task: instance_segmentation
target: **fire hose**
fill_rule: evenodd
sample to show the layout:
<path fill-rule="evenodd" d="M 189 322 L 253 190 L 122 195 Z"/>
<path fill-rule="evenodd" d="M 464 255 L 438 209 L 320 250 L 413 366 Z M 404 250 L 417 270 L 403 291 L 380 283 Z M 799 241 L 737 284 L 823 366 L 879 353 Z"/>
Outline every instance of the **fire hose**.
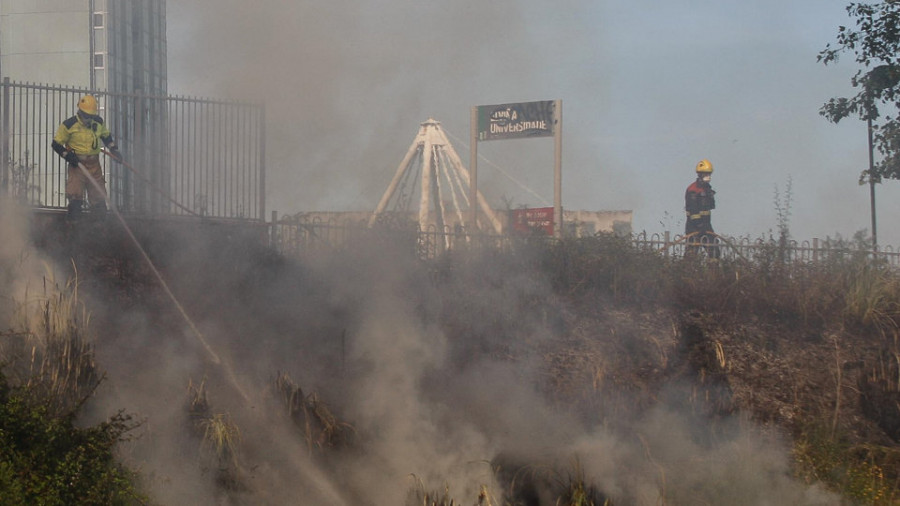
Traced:
<path fill-rule="evenodd" d="M 170 298 L 208 353 L 213 362 L 217 364 L 220 363 L 220 359 L 208 343 L 205 338 L 189 316 L 183 306 L 177 299 L 164 279 L 161 274 L 135 236 L 114 203 L 107 199 L 107 204 L 110 210 L 116 217 L 149 266 L 166 293 Z M 78 166 L 82 173 L 91 185 L 100 193 L 105 193 L 103 189 L 97 181 L 91 175 L 83 163 L 79 162 Z M 117 159 L 105 151 L 103 152 L 114 159 Z"/>
<path fill-rule="evenodd" d="M 123 165 L 144 183 L 148 185 L 152 189 L 164 197 L 170 202 L 179 208 L 192 215 L 197 216 L 201 216 L 201 215 L 188 208 L 175 200 L 167 193 L 145 177 L 144 177 L 142 173 L 120 157 L 117 157 L 106 150 L 101 149 L 101 152 L 105 155 Z"/>
<path fill-rule="evenodd" d="M 221 359 L 192 320 L 146 252 L 137 239 L 114 203 L 107 199 L 107 204 L 110 210 L 116 217 L 131 240 L 139 251 L 164 290 L 188 325 L 197 339 L 201 343 L 212 362 L 225 368 L 226 373 L 232 384 L 244 399 L 249 402 L 249 397 L 238 381 L 232 367 Z M 105 194 L 104 190 L 100 185 L 91 175 L 83 163 L 79 162 L 78 167 L 89 183 L 99 192 Z M 128 167 L 121 159 L 103 151 L 108 156 Z M 133 171 L 137 172 L 133 167 L 129 167 Z"/>

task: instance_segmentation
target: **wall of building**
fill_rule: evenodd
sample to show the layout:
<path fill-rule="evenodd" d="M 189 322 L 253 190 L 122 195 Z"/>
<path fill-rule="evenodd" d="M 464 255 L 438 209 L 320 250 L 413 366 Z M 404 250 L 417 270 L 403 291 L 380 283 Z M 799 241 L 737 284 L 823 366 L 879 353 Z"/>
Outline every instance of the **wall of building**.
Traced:
<path fill-rule="evenodd" d="M 79 87 L 90 87 L 91 50 L 90 31 L 90 0 L 0 0 L 0 78 L 7 77 L 14 81 L 50 84 L 64 84 Z"/>
<path fill-rule="evenodd" d="M 151 95 L 165 95 L 167 91 L 166 0 L 0 0 L 0 77 L 7 77 L 14 81 L 67 86 L 122 93 L 140 92 Z"/>
<path fill-rule="evenodd" d="M 612 211 L 575 211 L 563 210 L 563 217 L 564 225 L 566 229 L 566 235 L 579 237 L 590 236 L 600 232 L 610 232 L 621 236 L 630 235 L 632 231 L 632 222 L 633 214 L 632 210 Z"/>

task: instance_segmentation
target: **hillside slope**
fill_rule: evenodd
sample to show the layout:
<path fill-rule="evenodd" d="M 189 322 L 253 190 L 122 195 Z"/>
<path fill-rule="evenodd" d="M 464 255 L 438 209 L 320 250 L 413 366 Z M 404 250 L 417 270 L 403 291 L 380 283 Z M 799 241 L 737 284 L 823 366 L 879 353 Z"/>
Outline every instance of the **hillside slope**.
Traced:
<path fill-rule="evenodd" d="M 795 504 L 890 503 L 897 488 L 896 440 L 898 436 L 896 335 L 885 317 L 868 324 L 828 310 L 829 300 L 809 297 L 809 285 L 793 303 L 788 284 L 810 279 L 797 273 L 762 286 L 760 266 L 709 264 L 667 259 L 630 249 L 614 237 L 522 248 L 513 253 L 476 252 L 448 255 L 436 262 L 420 262 L 401 244 L 358 244 L 297 260 L 283 259 L 238 235 L 213 227 L 147 239 L 152 259 L 176 297 L 172 301 L 141 257 L 110 232 L 77 245 L 78 281 L 92 315 L 98 361 L 108 376 L 90 404 L 85 423 L 124 409 L 146 419 L 141 439 L 124 447 L 121 458 L 143 470 L 151 495 L 162 504 L 285 504 L 304 496 L 304 504 L 398 504 L 455 498 L 457 503 L 551 505 L 571 494 L 577 484 L 598 504 Z M 209 451 L 209 420 L 218 420 L 228 443 Z M 49 247 L 46 252 L 64 266 L 72 251 Z"/>

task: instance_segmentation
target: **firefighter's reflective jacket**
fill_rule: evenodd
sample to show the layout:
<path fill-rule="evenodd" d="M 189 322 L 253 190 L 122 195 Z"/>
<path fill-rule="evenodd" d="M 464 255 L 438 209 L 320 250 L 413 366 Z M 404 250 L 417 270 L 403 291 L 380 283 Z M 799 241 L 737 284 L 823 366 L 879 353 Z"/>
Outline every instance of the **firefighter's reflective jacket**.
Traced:
<path fill-rule="evenodd" d="M 687 218 L 686 223 L 686 233 L 713 231 L 711 223 L 711 210 L 715 208 L 715 192 L 711 187 L 709 183 L 698 179 L 689 186 L 685 193 L 685 209 Z"/>
<path fill-rule="evenodd" d="M 78 155 L 99 155 L 101 148 L 101 141 L 106 145 L 114 144 L 111 134 L 101 117 L 92 115 L 87 120 L 82 120 L 76 115 L 67 119 L 60 124 L 53 139 L 52 146 L 54 150 L 61 154 L 61 150 L 70 149 Z"/>

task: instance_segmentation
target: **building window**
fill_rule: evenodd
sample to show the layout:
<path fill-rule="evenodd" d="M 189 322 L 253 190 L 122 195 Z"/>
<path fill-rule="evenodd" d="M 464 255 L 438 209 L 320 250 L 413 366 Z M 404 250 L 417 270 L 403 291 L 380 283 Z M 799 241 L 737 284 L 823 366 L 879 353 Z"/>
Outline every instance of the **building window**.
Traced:
<path fill-rule="evenodd" d="M 105 23 L 105 18 L 104 13 L 94 13 L 93 16 L 93 27 L 96 28 L 103 28 Z"/>
<path fill-rule="evenodd" d="M 101 69 L 105 68 L 105 55 L 102 53 L 95 53 L 93 56 L 93 67 L 96 69 Z"/>

